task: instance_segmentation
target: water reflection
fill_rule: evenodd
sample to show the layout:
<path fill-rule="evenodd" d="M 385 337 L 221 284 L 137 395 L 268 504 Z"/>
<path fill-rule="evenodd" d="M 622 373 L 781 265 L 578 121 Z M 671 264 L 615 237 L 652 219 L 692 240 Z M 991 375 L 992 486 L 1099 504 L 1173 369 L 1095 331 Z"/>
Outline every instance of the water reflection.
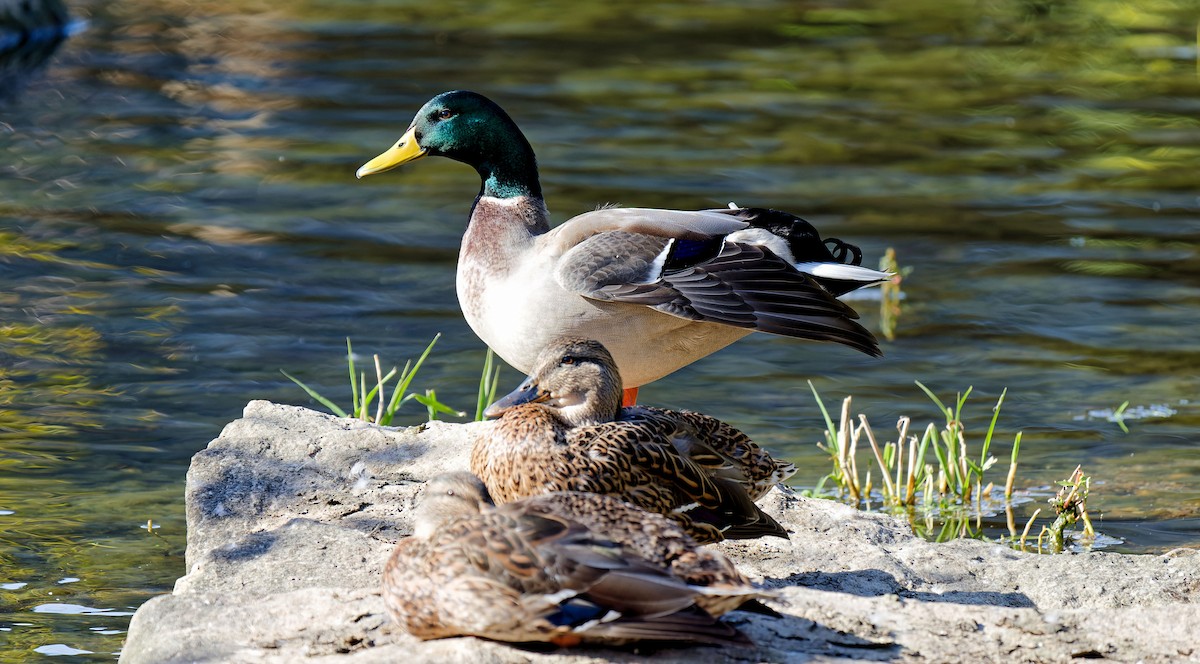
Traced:
<path fill-rule="evenodd" d="M 35 75 L 69 35 L 80 26 L 71 23 L 66 8 L 60 0 L 30 0 L 23 2 L 5 2 L 0 5 L 0 102 L 17 96 L 29 78 Z"/>
<path fill-rule="evenodd" d="M 1200 140 L 1194 4 L 1187 2 L 955 2 L 866 0 L 833 6 L 816 2 L 612 3 L 421 3 L 408 1 L 82 1 L 71 10 L 88 22 L 4 108 L 0 189 L 0 565 L 3 569 L 0 660 L 63 644 L 109 659 L 120 646 L 126 618 L 34 612 L 49 603 L 130 611 L 183 573 L 182 479 L 188 459 L 253 397 L 305 403 L 280 368 L 343 403 L 345 336 L 365 355 L 416 357 L 436 331 L 445 334 L 420 376 L 447 404 L 471 404 L 484 351 L 459 317 L 453 289 L 454 257 L 477 181 L 465 166 L 432 163 L 380 181 L 354 182 L 353 168 L 397 136 L 423 101 L 446 88 L 475 88 L 501 101 L 535 143 L 550 209 L 560 221 L 604 202 L 692 209 L 737 203 L 795 210 L 830 234 L 860 244 L 871 263 L 893 247 L 905 274 L 903 306 L 883 361 L 769 337 L 752 337 L 643 391 L 648 402 L 700 409 L 735 423 L 799 464 L 798 484 L 811 487 L 829 468 L 817 448 L 821 423 L 802 378 L 811 377 L 830 403 L 849 393 L 874 422 L 904 415 L 936 418 L 914 378 L 945 395 L 975 385 L 974 400 L 987 404 L 1009 387 L 997 441 L 1023 430 L 1022 475 L 1032 487 L 1062 478 L 1082 460 L 1095 481 L 1090 502 L 1097 529 L 1139 552 L 1200 543 L 1200 461 L 1196 461 L 1198 366 L 1194 334 L 1200 302 L 1200 177 L 1194 167 Z M 1117 422 L 1080 415 L 1117 408 L 1167 404 L 1174 415 Z M 860 301 L 865 323 L 878 330 L 881 308 Z M 986 428 L 982 407 L 966 426 Z"/>

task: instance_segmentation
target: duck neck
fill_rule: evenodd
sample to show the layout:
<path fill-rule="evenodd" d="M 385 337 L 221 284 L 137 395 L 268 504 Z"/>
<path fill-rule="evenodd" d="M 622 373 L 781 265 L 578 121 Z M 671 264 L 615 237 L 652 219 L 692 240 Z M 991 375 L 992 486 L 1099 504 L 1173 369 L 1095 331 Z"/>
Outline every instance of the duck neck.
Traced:
<path fill-rule="evenodd" d="M 618 385 L 614 397 L 609 385 L 602 385 L 597 389 L 588 391 L 578 404 L 560 407 L 557 414 L 565 423 L 572 427 L 592 426 L 617 420 L 621 410 L 621 390 Z"/>
<path fill-rule="evenodd" d="M 502 199 L 529 197 L 541 200 L 543 196 L 535 157 L 532 148 L 522 135 L 518 134 L 505 141 L 498 141 L 484 158 L 474 165 L 482 180 L 481 196 Z"/>

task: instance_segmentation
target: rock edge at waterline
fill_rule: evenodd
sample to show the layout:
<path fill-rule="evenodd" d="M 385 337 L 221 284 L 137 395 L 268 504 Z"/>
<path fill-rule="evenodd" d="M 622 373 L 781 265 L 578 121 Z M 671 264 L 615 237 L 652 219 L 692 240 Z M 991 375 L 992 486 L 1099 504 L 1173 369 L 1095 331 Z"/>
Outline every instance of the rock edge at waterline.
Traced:
<path fill-rule="evenodd" d="M 649 651 L 579 649 L 543 654 L 468 637 L 422 643 L 390 624 L 377 590 L 383 564 L 393 545 L 411 531 L 408 511 L 421 482 L 440 471 L 466 469 L 472 437 L 482 424 L 435 423 L 406 429 L 380 427 L 295 407 L 255 401 L 192 461 L 186 484 L 187 537 L 186 572 L 170 594 L 151 599 L 134 614 L 121 663 L 352 661 L 578 662 L 641 661 Z M 719 544 L 748 575 L 780 591 L 782 619 L 735 613 L 728 618 L 757 643 L 756 648 L 655 648 L 654 661 L 818 662 L 838 660 L 1052 662 L 1101 657 L 1117 661 L 1200 661 L 1200 551 L 1184 549 L 1153 557 L 1103 553 L 1038 556 L 975 540 L 936 545 L 915 537 L 905 523 L 888 516 L 858 512 L 835 502 L 794 497 L 775 489 L 761 504 L 791 532 L 790 542 L 775 538 Z"/>

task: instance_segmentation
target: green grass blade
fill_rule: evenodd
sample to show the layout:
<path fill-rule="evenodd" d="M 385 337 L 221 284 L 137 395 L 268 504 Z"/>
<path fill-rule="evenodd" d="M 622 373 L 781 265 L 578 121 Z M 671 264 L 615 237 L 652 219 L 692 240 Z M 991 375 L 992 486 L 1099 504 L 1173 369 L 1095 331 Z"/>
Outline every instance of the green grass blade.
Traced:
<path fill-rule="evenodd" d="M 820 396 L 810 379 L 808 384 L 825 422 L 828 434 L 834 445 L 837 445 L 837 431 L 827 410 Z"/>
<path fill-rule="evenodd" d="M 914 381 L 917 386 L 932 400 L 946 418 L 950 420 L 952 413 L 931 390 L 919 381 Z"/>
<path fill-rule="evenodd" d="M 966 402 L 973 390 L 973 386 L 969 386 L 965 392 L 958 397 L 954 414 L 954 420 L 961 423 L 961 414 Z"/>
<path fill-rule="evenodd" d="M 370 402 L 366 396 L 367 392 L 366 385 L 366 372 L 359 374 L 360 384 L 360 394 L 364 396 L 361 401 L 355 406 L 355 417 L 367 421 L 368 417 Z"/>
<path fill-rule="evenodd" d="M 937 458 L 939 466 L 942 470 L 946 477 L 948 484 L 953 485 L 953 476 L 955 472 L 953 467 L 948 461 L 946 453 L 942 450 L 940 442 L 935 440 L 933 444 L 933 450 Z"/>
<path fill-rule="evenodd" d="M 497 400 L 499 387 L 500 373 L 501 369 L 498 365 L 494 370 L 486 401 L 487 404 L 489 405 Z M 482 417 L 480 419 L 481 422 Z"/>
<path fill-rule="evenodd" d="M 1112 419 L 1116 422 L 1124 433 L 1128 434 L 1130 431 L 1126 424 L 1125 425 L 1123 414 L 1128 407 L 1130 402 L 1127 400 L 1120 405 L 1115 411 Z"/>
<path fill-rule="evenodd" d="M 323 405 L 336 415 L 340 417 L 349 417 L 346 413 L 330 400 L 324 397 L 293 376 L 282 370 L 281 369 L 281 373 L 291 380 L 307 393 L 311 397 Z"/>
<path fill-rule="evenodd" d="M 412 379 L 410 374 L 411 370 L 411 361 L 406 361 L 404 368 L 400 371 L 400 378 L 397 385 L 393 391 L 392 397 L 385 409 L 385 416 L 390 420 L 402 403 L 408 400 L 406 392 L 406 388 Z M 407 376 L 408 380 L 404 380 Z"/>
<path fill-rule="evenodd" d="M 363 397 L 364 407 L 364 412 L 370 413 L 369 406 L 375 399 L 381 388 L 395 375 L 397 370 L 394 368 L 373 386 Z M 392 396 L 394 401 L 395 395 Z M 365 382 L 365 373 L 364 380 Z"/>
<path fill-rule="evenodd" d="M 490 347 L 486 353 L 477 393 L 477 405 L 474 421 L 482 421 L 484 417 L 483 412 L 494 400 L 498 382 L 499 369 L 495 366 L 494 353 Z"/>
<path fill-rule="evenodd" d="M 438 401 L 435 390 L 430 389 L 426 391 L 425 395 L 412 394 L 413 398 L 426 407 L 431 421 L 437 419 L 437 414 L 442 413 L 460 417 L 465 416 L 464 412 L 456 410 Z"/>
<path fill-rule="evenodd" d="M 828 480 L 832 478 L 832 474 L 827 474 L 820 479 L 815 487 L 812 492 L 813 497 L 821 497 L 824 491 L 824 487 Z"/>
<path fill-rule="evenodd" d="M 358 417 L 359 397 L 357 375 L 354 362 L 351 341 L 349 337 L 346 338 L 347 352 L 347 358 L 349 377 L 352 393 L 352 409 L 355 413 L 355 417 Z"/>
<path fill-rule="evenodd" d="M 1007 390 L 1005 386 L 993 410 L 993 414 L 983 443 L 980 461 L 981 466 L 986 463 L 991 442 L 995 428 Z"/>
<path fill-rule="evenodd" d="M 943 467 L 947 481 L 951 491 L 958 494 L 958 490 L 962 485 L 962 473 L 958 456 L 958 450 L 957 441 L 947 441 L 945 452 L 945 461 Z"/>
<path fill-rule="evenodd" d="M 390 426 L 394 419 L 395 414 L 403 404 L 413 400 L 419 396 L 411 393 L 396 401 L 395 402 L 395 407 L 389 406 L 389 409 L 385 410 L 382 420 L 377 423 L 386 426 Z"/>
<path fill-rule="evenodd" d="M 402 372 L 396 389 L 397 393 L 407 393 L 411 383 L 419 371 L 424 362 L 441 336 L 441 333 L 437 333 L 433 338 L 411 369 L 407 363 L 404 371 Z"/>
<path fill-rule="evenodd" d="M 915 469 L 919 479 L 923 479 L 925 475 L 925 459 L 929 445 L 931 440 L 936 447 L 937 434 L 931 422 L 924 432 L 918 449 L 917 460 L 915 464 Z"/>

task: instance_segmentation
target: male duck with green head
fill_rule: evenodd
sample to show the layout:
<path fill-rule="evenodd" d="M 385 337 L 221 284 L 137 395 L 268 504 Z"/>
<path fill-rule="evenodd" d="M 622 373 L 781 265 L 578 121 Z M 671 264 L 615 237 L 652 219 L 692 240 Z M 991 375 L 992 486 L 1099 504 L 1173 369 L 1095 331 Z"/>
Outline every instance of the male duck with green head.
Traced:
<path fill-rule="evenodd" d="M 532 148 L 513 120 L 496 103 L 472 91 L 452 91 L 435 96 L 420 109 L 406 133 L 393 147 L 358 169 L 357 177 L 380 173 L 429 155 L 447 157 L 474 167 L 483 181 L 461 247 L 457 271 L 457 292 L 466 320 L 479 337 L 512 366 L 528 374 L 540 350 L 554 337 L 581 336 L 598 340 L 613 353 L 626 387 L 626 402 L 633 403 L 638 386 L 652 382 L 755 331 L 841 343 L 871 355 L 881 355 L 875 337 L 855 321 L 857 314 L 835 296 L 887 279 L 888 274 L 859 266 L 861 255 L 857 248 L 833 239 L 823 241 L 810 223 L 786 213 L 755 208 L 690 211 L 635 208 L 606 208 L 582 214 L 551 230 Z"/>

